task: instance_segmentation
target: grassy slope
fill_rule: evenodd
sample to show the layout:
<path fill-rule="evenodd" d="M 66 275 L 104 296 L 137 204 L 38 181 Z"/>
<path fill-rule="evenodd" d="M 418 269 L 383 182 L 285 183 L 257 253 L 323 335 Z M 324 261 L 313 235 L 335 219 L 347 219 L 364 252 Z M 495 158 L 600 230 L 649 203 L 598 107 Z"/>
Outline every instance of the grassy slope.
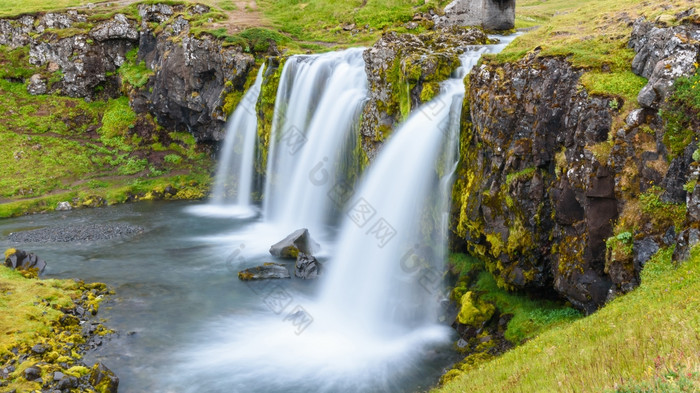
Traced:
<path fill-rule="evenodd" d="M 259 4 L 265 14 L 274 24 L 281 31 L 290 35 L 296 40 L 317 41 L 336 43 L 364 43 L 369 44 L 378 37 L 383 29 L 394 28 L 401 30 L 401 26 L 412 19 L 416 13 L 440 8 L 451 2 L 447 0 L 392 0 L 370 1 L 356 0 L 344 1 L 310 0 L 302 2 L 295 0 L 259 0 Z M 354 24 L 360 32 L 354 34 L 343 30 L 341 26 Z"/>
<path fill-rule="evenodd" d="M 0 116 L 0 145 L 4 148 L 0 159 L 0 217 L 12 216 L 28 211 L 52 210 L 59 201 L 74 200 L 92 203 L 99 197 L 110 203 L 124 202 L 128 194 L 142 194 L 149 198 L 148 191 L 161 192 L 169 184 L 182 191 L 176 198 L 201 197 L 203 188 L 208 184 L 211 160 L 195 146 L 193 138 L 188 134 L 159 131 L 160 138 L 144 141 L 132 130 L 137 121 L 152 123 L 152 119 L 146 115 L 139 116 L 132 111 L 126 98 L 106 101 L 98 100 L 92 102 L 56 95 L 33 96 L 27 93 L 25 80 L 35 73 L 42 73 L 48 77 L 50 83 L 61 79 L 61 72 L 47 73 L 46 69 L 32 66 L 28 63 L 28 47 L 11 50 L 0 48 L 0 107 L 7 108 Z M 130 55 L 120 72 L 125 81 L 133 85 L 143 84 L 149 71 L 135 64 L 135 57 Z M 40 9 L 50 7 L 50 2 L 36 2 L 31 5 Z M 0 10 L 7 4 L 0 1 Z"/>
<path fill-rule="evenodd" d="M 695 250 L 692 259 L 676 268 L 670 260 L 670 251 L 660 252 L 646 267 L 642 276 L 642 285 L 633 292 L 615 300 L 592 316 L 576 321 L 565 327 L 557 327 L 496 359 L 466 373 L 440 390 L 446 392 L 551 392 L 556 391 L 579 392 L 598 392 L 635 381 L 649 380 L 667 367 L 689 373 L 700 372 L 700 301 L 700 250 Z M 695 389 L 700 389 L 700 378 L 697 374 L 690 379 L 695 381 Z"/>

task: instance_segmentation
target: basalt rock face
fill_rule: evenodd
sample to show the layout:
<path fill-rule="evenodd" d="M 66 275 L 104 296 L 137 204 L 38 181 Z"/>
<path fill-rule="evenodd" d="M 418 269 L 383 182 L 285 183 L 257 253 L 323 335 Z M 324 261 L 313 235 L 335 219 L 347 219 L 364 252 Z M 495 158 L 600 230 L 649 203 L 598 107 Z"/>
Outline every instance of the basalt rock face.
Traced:
<path fill-rule="evenodd" d="M 117 14 L 110 20 L 99 23 L 90 29 L 85 29 L 80 33 L 64 37 L 62 32 L 77 25 L 84 26 L 87 22 L 86 16 L 73 11 L 65 13 L 48 13 L 42 16 L 23 16 L 14 20 L 0 20 L 0 44 L 14 48 L 29 46 L 29 63 L 46 71 L 33 75 L 28 89 L 31 94 L 59 93 L 74 97 L 80 97 L 92 99 L 98 97 L 115 97 L 119 95 L 119 81 L 114 72 L 125 62 L 125 54 L 138 43 L 138 33 L 135 23 L 121 14 Z M 58 73 L 61 81 L 51 84 L 50 89 L 46 86 L 46 80 Z"/>
<path fill-rule="evenodd" d="M 140 21 L 119 13 L 107 20 L 97 21 L 75 11 L 34 16 L 22 16 L 16 19 L 0 20 L 0 44 L 12 48 L 29 47 L 29 62 L 39 71 L 28 80 L 28 91 L 32 94 L 60 94 L 92 100 L 114 98 L 127 94 L 136 113 L 151 113 L 167 130 L 190 132 L 198 142 L 208 143 L 223 139 L 223 129 L 228 114 L 223 110 L 228 96 L 243 89 L 248 76 L 254 65 L 254 55 L 244 53 L 240 46 L 224 46 L 221 41 L 206 35 L 196 37 L 190 33 L 190 19 L 209 11 L 208 7 L 201 5 L 177 5 L 154 4 L 138 6 Z M 138 50 L 136 62 L 142 61 L 151 74 L 145 85 L 133 86 L 121 79 L 119 69 L 128 61 L 127 57 L 131 50 Z"/>
<path fill-rule="evenodd" d="M 363 151 L 370 159 L 374 158 L 384 139 L 394 129 L 396 125 L 407 117 L 411 111 L 435 97 L 439 92 L 439 83 L 449 78 L 450 74 L 460 65 L 459 56 L 466 46 L 487 43 L 487 37 L 481 30 L 460 28 L 456 27 L 418 35 L 408 34 L 387 33 L 376 43 L 364 52 L 364 56 L 369 83 L 370 97 L 362 115 L 361 134 Z M 446 109 L 436 107 L 429 110 L 437 110 Z"/>
<path fill-rule="evenodd" d="M 649 79 L 649 83 L 639 92 L 638 101 L 641 106 L 647 108 L 658 109 L 669 96 L 674 82 L 679 77 L 692 75 L 695 71 L 700 49 L 700 27 L 695 24 L 685 24 L 674 27 L 661 27 L 647 21 L 643 18 L 639 18 L 634 25 L 629 47 L 636 51 L 636 55 L 632 64 L 632 69 L 636 74 Z"/>
<path fill-rule="evenodd" d="M 228 114 L 222 110 L 227 95 L 236 90 L 243 90 L 246 80 L 254 65 L 255 61 L 253 56 L 242 52 L 240 46 L 222 47 L 221 43 L 210 37 L 195 38 L 191 35 L 189 22 L 181 16 L 176 16 L 169 25 L 157 34 L 150 30 L 149 22 L 161 22 L 170 20 L 174 14 L 183 11 L 167 5 L 143 5 L 138 9 L 142 18 L 141 34 L 138 57 L 150 69 L 155 73 L 146 86 L 132 94 L 135 109 L 145 109 L 154 115 L 160 124 L 170 129 L 190 132 L 200 142 L 209 142 L 222 140 L 224 135 L 224 125 Z M 201 7 L 193 7 L 189 12 L 205 12 Z"/>
<path fill-rule="evenodd" d="M 597 160 L 588 147 L 606 141 L 613 117 L 609 99 L 591 96 L 577 87 L 581 73 L 562 59 L 537 57 L 533 54 L 518 62 L 501 65 L 486 62 L 472 71 L 467 99 L 471 104 L 461 144 L 463 157 L 455 189 L 455 198 L 459 206 L 456 233 L 468 250 L 489 260 L 488 266 L 504 287 L 546 290 L 551 287 L 581 308 L 591 311 L 604 302 L 613 281 L 605 272 L 605 239 L 612 234 L 611 221 L 617 217 L 613 177 L 609 167 Z"/>
<path fill-rule="evenodd" d="M 555 291 L 580 309 L 591 312 L 619 294 L 627 292 L 639 285 L 640 271 L 653 255 L 675 245 L 674 259 L 681 261 L 700 240 L 700 155 L 697 142 L 700 131 L 697 109 L 686 101 L 675 98 L 675 83 L 679 77 L 689 77 L 697 71 L 694 62 L 700 60 L 697 23 L 688 23 L 675 27 L 653 25 L 640 20 L 635 23 L 630 45 L 637 53 L 633 66 L 634 71 L 649 78 L 649 83 L 639 95 L 640 109 L 633 110 L 618 128 L 611 129 L 623 101 L 613 97 L 590 96 L 580 85 L 581 70 L 574 69 L 564 58 L 540 58 L 535 51 L 517 62 L 502 64 L 487 60 L 474 69 L 469 77 L 461 140 L 461 159 L 453 195 L 453 248 L 481 256 L 502 287 L 534 291 Z"/>

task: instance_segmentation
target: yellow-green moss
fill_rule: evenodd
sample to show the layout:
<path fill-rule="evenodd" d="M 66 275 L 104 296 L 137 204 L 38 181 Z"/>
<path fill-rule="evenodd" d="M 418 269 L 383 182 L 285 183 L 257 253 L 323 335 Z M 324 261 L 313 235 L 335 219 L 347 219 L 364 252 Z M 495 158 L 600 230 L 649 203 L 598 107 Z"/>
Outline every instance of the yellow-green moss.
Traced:
<path fill-rule="evenodd" d="M 460 309 L 457 320 L 464 325 L 475 327 L 480 327 L 492 317 L 495 311 L 495 307 L 491 304 L 480 300 L 475 293 L 469 291 L 463 295 L 460 301 Z"/>

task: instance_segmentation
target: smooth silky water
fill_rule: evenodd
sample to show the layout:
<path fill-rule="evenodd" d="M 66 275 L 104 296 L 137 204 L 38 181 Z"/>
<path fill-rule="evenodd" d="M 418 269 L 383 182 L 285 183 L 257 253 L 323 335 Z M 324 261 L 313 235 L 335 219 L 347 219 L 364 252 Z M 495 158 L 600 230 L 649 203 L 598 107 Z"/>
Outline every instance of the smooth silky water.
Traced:
<path fill-rule="evenodd" d="M 352 348 L 339 351 L 322 337 L 313 336 L 312 327 L 319 316 L 299 335 L 298 322 L 286 318 L 295 306 L 309 307 L 318 293 L 319 281 L 287 280 L 247 283 L 238 280 L 237 271 L 271 260 L 258 231 L 267 228 L 256 221 L 193 216 L 188 210 L 203 204 L 178 202 L 143 202 L 104 208 L 77 210 L 0 220 L 0 248 L 15 247 L 35 252 L 49 263 L 44 278 L 76 278 L 107 283 L 117 293 L 102 303 L 98 317 L 107 319 L 107 325 L 119 332 L 86 358 L 86 364 L 101 360 L 120 377 L 120 392 L 314 392 L 319 384 L 332 383 L 334 378 L 342 379 L 343 367 L 356 368 L 365 366 L 352 356 Z M 48 226 L 61 226 L 96 222 L 123 222 L 145 227 L 142 234 L 120 240 L 65 243 L 15 243 L 7 240 L 8 233 Z M 394 391 L 410 391 L 428 387 L 436 382 L 444 368 L 455 360 L 449 345 L 437 348 L 426 348 L 426 358 L 414 362 L 411 370 L 403 369 L 404 361 L 397 359 L 361 391 L 387 391 L 384 384 L 390 384 Z M 318 361 L 325 359 L 335 370 L 302 370 L 307 355 Z M 284 343 L 288 340 L 305 340 L 304 353 L 291 353 Z M 228 357 L 237 355 L 253 362 L 247 365 L 233 365 Z M 334 391 L 359 391 L 353 385 L 341 386 L 334 384 Z M 263 375 L 258 367 L 266 364 L 280 366 L 266 368 Z M 250 350 L 268 347 L 257 354 Z M 350 342 L 351 347 L 368 344 Z M 308 378 L 317 372 L 320 379 Z M 305 380 L 297 380 L 296 375 L 305 376 Z"/>
<path fill-rule="evenodd" d="M 267 198 L 269 216 L 252 218 L 206 217 L 194 214 L 206 205 L 177 202 L 145 203 L 32 216 L 0 221 L 1 245 L 34 251 L 49 263 L 45 276 L 106 282 L 117 292 L 102 305 L 99 316 L 119 333 L 87 356 L 87 362 L 102 361 L 120 376 L 120 392 L 398 392 L 427 390 L 458 357 L 452 349 L 453 331 L 438 319 L 446 295 L 435 275 L 444 271 L 446 214 L 456 156 L 458 120 L 464 92 L 462 78 L 484 52 L 498 52 L 509 40 L 500 45 L 470 49 L 462 58 L 463 66 L 452 79 L 444 83 L 439 98 L 417 110 L 394 134 L 358 184 L 354 195 L 337 218 L 341 223 L 335 230 L 311 233 L 325 247 L 319 255 L 324 267 L 320 279 L 308 281 L 296 279 L 246 283 L 238 280 L 236 272 L 272 260 L 266 250 L 289 232 L 288 225 L 299 219 L 272 219 L 286 216 Z M 4 237 L 11 232 L 46 226 L 109 221 L 117 221 L 144 226 L 143 234 L 120 240 L 83 243 L 13 244 Z M 323 101 L 321 93 L 333 78 L 316 78 L 316 97 L 307 97 L 311 109 Z M 351 51 L 323 60 L 352 63 L 358 54 Z M 315 57 L 300 63 L 321 65 Z M 318 224 L 325 219 L 317 215 L 310 219 Z M 351 100 L 360 100 L 361 88 Z M 293 273 L 293 261 L 286 264 Z M 355 110 L 346 113 L 353 119 Z"/>

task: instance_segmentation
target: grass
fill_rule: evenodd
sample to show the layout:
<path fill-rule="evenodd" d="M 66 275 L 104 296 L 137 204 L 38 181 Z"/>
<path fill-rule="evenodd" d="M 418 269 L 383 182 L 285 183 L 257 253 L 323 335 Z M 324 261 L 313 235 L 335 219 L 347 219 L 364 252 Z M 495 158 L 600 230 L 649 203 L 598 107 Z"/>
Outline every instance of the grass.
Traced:
<path fill-rule="evenodd" d="M 641 15 L 653 20 L 659 17 L 668 17 L 696 5 L 694 0 L 672 0 L 661 2 L 634 0 L 611 1 L 607 0 L 586 0 L 573 2 L 566 0 L 522 0 L 517 2 L 516 15 L 516 28 L 536 28 L 519 37 L 500 54 L 494 57 L 500 62 L 514 61 L 537 48 L 541 56 L 565 56 L 574 66 L 586 69 L 587 73 L 582 77 L 581 84 L 593 94 L 618 97 L 623 100 L 620 106 L 623 113 L 633 108 L 636 104 L 636 97 L 640 89 L 646 84 L 646 80 L 631 73 L 631 62 L 635 53 L 626 46 L 630 36 L 632 22 Z"/>
<path fill-rule="evenodd" d="M 260 0 L 258 3 L 266 17 L 281 31 L 290 35 L 294 40 L 351 43 L 368 43 L 377 38 L 383 29 L 399 27 L 413 18 L 414 14 L 444 7 L 450 1 L 444 0 L 395 0 L 369 1 L 355 0 L 339 2 L 335 2 L 320 0 L 310 0 L 302 2 L 295 0 Z M 343 26 L 353 26 L 360 31 L 355 33 L 343 29 Z"/>
<path fill-rule="evenodd" d="M 51 332 L 51 322 L 56 320 L 64 314 L 55 308 L 72 306 L 72 298 L 78 295 L 75 282 L 60 280 L 38 280 L 25 278 L 18 272 L 0 265 L 0 316 L 0 329 L 3 333 L 0 337 L 0 358 L 9 353 L 11 349 L 23 343 L 29 343 L 39 335 L 45 335 Z"/>
<path fill-rule="evenodd" d="M 22 51 L 0 51 L 0 61 L 4 66 L 5 77 L 15 81 L 0 79 L 0 106 L 9 110 L 0 115 L 0 145 L 3 149 L 0 159 L 0 217 L 15 216 L 24 212 L 51 210 L 60 202 L 113 189 L 113 198 L 106 200 L 124 200 L 132 182 L 162 178 L 166 183 L 177 173 L 191 173 L 189 179 L 198 184 L 198 191 L 187 194 L 202 197 L 203 189 L 209 184 L 207 171 L 211 166 L 211 159 L 196 146 L 191 135 L 184 133 L 166 133 L 156 128 L 153 139 L 164 133 L 168 146 L 160 149 L 161 155 L 176 154 L 182 158 L 178 161 L 150 161 L 151 145 L 158 140 L 142 141 L 133 128 L 137 122 L 152 122 L 149 117 L 135 114 L 129 105 L 127 97 L 106 101 L 97 100 L 93 102 L 54 95 L 31 96 L 27 93 L 25 83 L 19 82 L 25 74 L 20 64 L 27 61 Z M 149 191 L 138 188 L 138 193 L 145 194 Z M 13 74 L 11 70 L 20 70 Z"/>
<path fill-rule="evenodd" d="M 621 391 L 650 391 L 646 390 L 621 390 L 625 388 L 634 389 L 654 384 L 661 370 L 684 370 L 686 376 L 694 385 L 695 392 L 700 388 L 700 323 L 700 298 L 696 295 L 700 289 L 700 249 L 695 249 L 687 262 L 677 265 L 671 261 L 672 249 L 665 249 L 655 255 L 642 272 L 641 286 L 633 292 L 618 298 L 591 316 L 549 330 L 519 347 L 462 375 L 438 390 L 442 392 L 551 392 L 555 391 L 578 392 L 598 392 L 614 389 Z"/>
<path fill-rule="evenodd" d="M 700 126 L 700 87 L 700 73 L 697 69 L 700 65 L 696 64 L 696 71 L 693 76 L 678 78 L 674 85 L 674 90 L 660 114 L 666 123 L 666 131 L 664 135 L 664 144 L 668 147 L 669 153 L 669 160 L 682 155 L 686 147 L 694 140 L 698 139 L 693 130 Z"/>

